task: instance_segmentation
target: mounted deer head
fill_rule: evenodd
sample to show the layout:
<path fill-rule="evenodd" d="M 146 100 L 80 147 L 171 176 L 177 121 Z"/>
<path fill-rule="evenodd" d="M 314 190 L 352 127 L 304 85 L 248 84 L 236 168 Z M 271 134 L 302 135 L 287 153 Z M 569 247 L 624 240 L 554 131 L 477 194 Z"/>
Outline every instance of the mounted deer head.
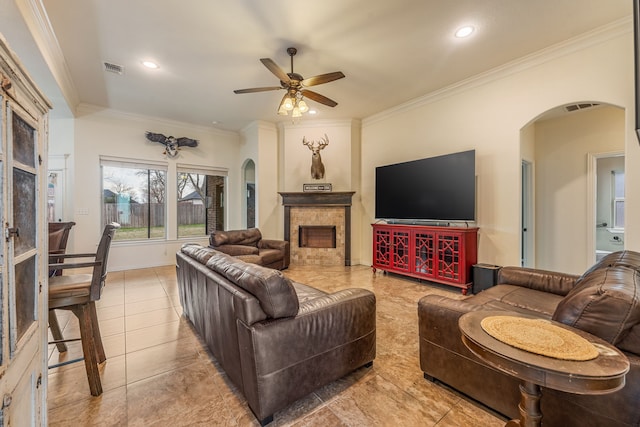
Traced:
<path fill-rule="evenodd" d="M 329 144 L 328 136 L 325 134 L 324 138 L 321 138 L 320 141 L 307 141 L 303 135 L 303 145 L 305 145 L 312 151 L 312 155 L 311 174 L 312 179 L 320 179 L 324 178 L 325 170 L 324 166 L 321 159 L 320 152 L 323 148 Z"/>

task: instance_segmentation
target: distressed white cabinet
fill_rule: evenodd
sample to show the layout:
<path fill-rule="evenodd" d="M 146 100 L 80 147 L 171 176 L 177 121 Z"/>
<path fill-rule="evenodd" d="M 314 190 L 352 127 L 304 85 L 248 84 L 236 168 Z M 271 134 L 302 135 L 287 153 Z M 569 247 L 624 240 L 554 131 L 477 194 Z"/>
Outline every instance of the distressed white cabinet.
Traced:
<path fill-rule="evenodd" d="M 46 425 L 45 406 L 47 365 L 46 357 L 47 327 L 46 299 L 47 295 L 47 254 L 48 236 L 45 218 L 46 196 L 46 146 L 49 103 L 37 88 L 17 58 L 0 34 L 0 209 L 2 232 L 0 240 L 0 330 L 2 341 L 0 348 L 0 425 L 23 426 Z"/>

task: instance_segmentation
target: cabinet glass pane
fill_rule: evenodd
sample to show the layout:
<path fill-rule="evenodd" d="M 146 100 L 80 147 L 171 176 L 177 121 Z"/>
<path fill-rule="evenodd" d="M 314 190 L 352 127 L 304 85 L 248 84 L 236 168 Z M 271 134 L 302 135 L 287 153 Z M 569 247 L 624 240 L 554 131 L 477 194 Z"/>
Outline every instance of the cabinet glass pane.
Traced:
<path fill-rule="evenodd" d="M 20 339 L 35 320 L 36 304 L 36 291 L 37 287 L 36 278 L 36 257 L 35 255 L 15 265 L 15 288 L 16 302 L 15 306 L 16 314 L 16 329 L 17 333 L 16 340 L 12 345 L 13 348 Z"/>
<path fill-rule="evenodd" d="M 23 170 L 14 168 L 13 175 L 14 182 L 13 183 L 13 227 L 17 228 L 19 235 L 14 238 L 15 245 L 14 252 L 16 256 L 20 255 L 31 249 L 36 248 L 36 176 Z"/>
<path fill-rule="evenodd" d="M 435 270 L 435 235 L 430 233 L 415 233 L 414 241 L 415 243 L 415 272 L 418 273 L 428 275 L 433 275 Z"/>
<path fill-rule="evenodd" d="M 391 263 L 391 235 L 390 231 L 386 230 L 377 230 L 374 237 L 375 243 L 375 247 L 374 262 L 379 266 L 389 266 Z"/>
<path fill-rule="evenodd" d="M 14 161 L 15 160 L 27 166 L 35 167 L 35 130 L 18 115 L 14 111 L 12 115 L 13 152 Z"/>

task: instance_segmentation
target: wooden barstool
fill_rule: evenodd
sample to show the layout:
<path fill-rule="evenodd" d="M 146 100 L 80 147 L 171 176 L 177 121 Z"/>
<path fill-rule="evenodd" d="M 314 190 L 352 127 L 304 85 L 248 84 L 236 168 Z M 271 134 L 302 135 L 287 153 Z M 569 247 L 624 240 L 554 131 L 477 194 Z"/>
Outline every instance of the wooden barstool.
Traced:
<path fill-rule="evenodd" d="M 105 226 L 100 242 L 97 249 L 96 253 L 72 254 L 56 254 L 50 256 L 50 269 L 67 269 L 93 267 L 93 273 L 55 276 L 49 278 L 49 313 L 56 309 L 69 310 L 78 318 L 84 358 L 48 366 L 52 368 L 79 361 L 84 359 L 91 394 L 97 396 L 103 393 L 97 364 L 104 362 L 106 358 L 101 339 L 96 310 L 95 301 L 99 300 L 104 286 L 107 274 L 107 263 L 110 246 L 115 232 L 121 225 L 112 223 Z M 85 262 L 66 263 L 54 262 L 69 258 L 93 258 L 93 260 Z M 50 343 L 77 341 L 77 339 L 56 339 Z"/>

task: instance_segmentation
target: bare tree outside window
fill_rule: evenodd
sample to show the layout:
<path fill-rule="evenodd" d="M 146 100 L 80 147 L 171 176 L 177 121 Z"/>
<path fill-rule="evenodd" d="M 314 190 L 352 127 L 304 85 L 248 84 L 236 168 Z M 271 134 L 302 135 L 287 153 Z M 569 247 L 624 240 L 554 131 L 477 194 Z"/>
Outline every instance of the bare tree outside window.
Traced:
<path fill-rule="evenodd" d="M 177 177 L 178 199 L 177 214 L 178 220 L 178 238 L 197 236 L 204 236 L 218 229 L 224 229 L 224 208 L 222 204 L 225 178 L 221 176 L 215 176 L 190 172 L 179 172 Z"/>
<path fill-rule="evenodd" d="M 131 167 L 124 165 L 114 166 L 115 165 L 102 165 L 103 185 L 102 205 L 103 209 L 103 223 L 118 222 L 121 226 L 115 237 L 116 240 L 137 240 L 162 238 L 166 236 L 165 218 L 166 184 L 166 172 L 162 170 Z"/>

